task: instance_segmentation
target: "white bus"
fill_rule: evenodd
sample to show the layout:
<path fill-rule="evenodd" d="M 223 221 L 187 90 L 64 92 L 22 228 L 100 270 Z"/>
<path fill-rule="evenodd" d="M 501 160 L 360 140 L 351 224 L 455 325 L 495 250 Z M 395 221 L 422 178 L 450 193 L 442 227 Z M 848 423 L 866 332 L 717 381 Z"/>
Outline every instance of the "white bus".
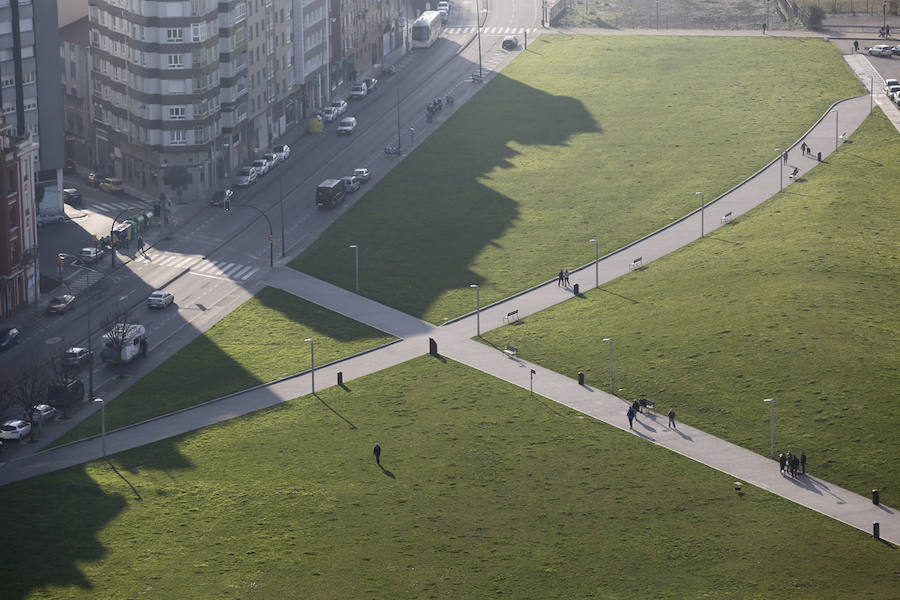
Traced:
<path fill-rule="evenodd" d="M 425 11 L 415 21 L 412 27 L 412 48 L 426 48 L 431 47 L 440 36 L 443 26 L 443 22 L 439 11 Z"/>

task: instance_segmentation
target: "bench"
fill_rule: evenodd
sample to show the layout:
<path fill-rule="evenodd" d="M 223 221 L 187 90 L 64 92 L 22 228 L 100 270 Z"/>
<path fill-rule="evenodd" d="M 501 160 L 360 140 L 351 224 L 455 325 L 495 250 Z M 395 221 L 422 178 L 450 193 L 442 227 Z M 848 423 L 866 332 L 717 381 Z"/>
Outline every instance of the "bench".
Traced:
<path fill-rule="evenodd" d="M 519 313 L 518 309 L 517 309 L 507 313 L 503 318 L 503 321 L 506 322 L 517 320 L 519 319 L 518 313 Z"/>
<path fill-rule="evenodd" d="M 653 409 L 655 406 L 654 402 L 645 398 L 638 399 L 638 403 L 641 409 L 641 413 L 643 410 L 645 408 Z"/>
<path fill-rule="evenodd" d="M 477 83 L 481 83 L 483 79 L 483 78 L 482 74 L 478 72 L 474 72 L 471 76 L 473 82 Z"/>
<path fill-rule="evenodd" d="M 517 347 L 510 345 L 506 345 L 506 347 L 503 352 L 511 357 L 515 357 L 517 355 L 518 349 Z"/>
<path fill-rule="evenodd" d="M 638 257 L 633 260 L 630 264 L 629 270 L 633 270 L 640 269 L 642 266 L 642 257 Z"/>
<path fill-rule="evenodd" d="M 732 219 L 732 212 L 730 211 L 726 213 L 721 217 L 721 223 L 724 224 L 729 223 Z"/>

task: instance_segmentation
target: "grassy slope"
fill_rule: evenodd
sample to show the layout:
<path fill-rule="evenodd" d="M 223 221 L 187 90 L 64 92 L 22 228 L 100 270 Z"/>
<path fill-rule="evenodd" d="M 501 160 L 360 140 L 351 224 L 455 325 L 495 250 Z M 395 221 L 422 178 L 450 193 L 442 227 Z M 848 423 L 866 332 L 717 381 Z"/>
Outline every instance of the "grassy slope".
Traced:
<path fill-rule="evenodd" d="M 177 353 L 109 404 L 106 410 L 107 428 L 113 429 L 191 406 L 308 369 L 310 364 L 309 344 L 303 339 L 312 338 L 316 341 L 317 364 L 324 364 L 388 342 L 392 337 L 275 288 L 266 288 Z M 100 433 L 100 416 L 98 412 L 57 440 L 56 445 Z"/>
<path fill-rule="evenodd" d="M 896 552 L 860 532 L 754 488 L 739 497 L 731 488 L 731 478 L 502 382 L 457 364 L 424 357 L 351 383 L 349 393 L 337 387 L 245 418 L 113 457 L 117 472 L 100 463 L 0 488 L 0 511 L 5 517 L 5 535 L 22 542 L 0 546 L 0 565 L 17 576 L 0 580 L 4 598 L 18 598 L 31 589 L 36 597 L 153 598 L 229 598 L 428 598 L 701 598 L 887 598 L 895 591 Z M 370 449 L 377 440 L 384 446 L 384 473 L 375 466 Z M 46 502 L 48 495 L 65 501 Z"/>
<path fill-rule="evenodd" d="M 862 92 L 833 46 L 818 40 L 553 36 L 542 36 L 363 199 L 318 239 L 292 266 L 352 290 L 353 272 L 337 265 L 348 242 L 360 243 L 361 284 L 368 296 L 436 323 L 472 309 L 470 283 L 480 283 L 482 300 L 488 303 L 551 277 L 562 267 L 584 264 L 593 257 L 592 237 L 600 237 L 603 251 L 614 249 L 694 209 L 699 189 L 711 200 L 773 157 L 774 149 L 795 140 L 834 100 Z"/>
<path fill-rule="evenodd" d="M 900 164 L 882 159 L 900 154 L 900 137 L 880 111 L 876 111 L 828 163 L 733 225 L 721 229 L 705 239 L 587 295 L 588 301 L 572 300 L 533 317 L 524 324 L 492 332 L 485 337 L 494 344 L 516 344 L 523 356 L 565 374 L 583 370 L 591 383 L 608 386 L 608 348 L 600 339 L 609 336 L 614 340 L 615 382 L 621 396 L 631 399 L 643 394 L 656 400 L 662 413 L 675 406 L 680 419 L 760 453 L 769 452 L 769 410 L 761 399 L 775 397 L 777 449 L 805 449 L 814 473 L 866 495 L 873 487 L 897 490 L 900 483 L 900 416 L 890 408 L 893 393 L 900 388 L 897 352 L 900 342 L 900 279 L 897 266 L 900 244 L 893 219 L 900 207 L 896 194 L 885 194 L 885 182 L 900 180 Z"/>

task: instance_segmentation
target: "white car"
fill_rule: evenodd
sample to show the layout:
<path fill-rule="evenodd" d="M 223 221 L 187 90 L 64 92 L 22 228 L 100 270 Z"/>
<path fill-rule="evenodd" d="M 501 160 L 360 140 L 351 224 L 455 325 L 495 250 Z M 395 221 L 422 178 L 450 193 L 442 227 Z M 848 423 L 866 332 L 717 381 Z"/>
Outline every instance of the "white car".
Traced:
<path fill-rule="evenodd" d="M 264 158 L 260 158 L 253 161 L 250 165 L 255 168 L 259 176 L 265 176 L 269 171 L 270 165 L 268 161 Z"/>
<path fill-rule="evenodd" d="M 884 89 L 886 93 L 892 86 L 895 86 L 900 85 L 900 81 L 896 79 L 890 78 L 885 80 Z"/>
<path fill-rule="evenodd" d="M 437 9 L 435 9 L 439 11 L 444 11 L 448 13 L 450 12 L 450 4 L 447 0 L 442 0 L 437 3 Z"/>
<path fill-rule="evenodd" d="M 365 97 L 368 93 L 368 89 L 366 83 L 361 82 L 357 82 L 351 86 L 350 97 L 353 99 L 360 99 Z"/>
<path fill-rule="evenodd" d="M 56 418 L 57 414 L 56 408 L 46 404 L 40 404 L 35 406 L 32 415 L 32 422 L 46 423 Z"/>
<path fill-rule="evenodd" d="M 332 102 L 330 106 L 337 111 L 337 116 L 343 115 L 348 109 L 348 105 L 346 101 L 338 99 Z"/>
<path fill-rule="evenodd" d="M 78 259 L 85 264 L 92 264 L 98 261 L 103 256 L 104 252 L 102 249 L 88 247 L 81 249 L 78 255 Z"/>
<path fill-rule="evenodd" d="M 174 302 L 174 296 L 172 293 L 162 290 L 158 290 L 151 293 L 147 300 L 148 307 L 153 308 L 165 308 Z"/>
<path fill-rule="evenodd" d="M 337 108 L 330 106 L 323 109 L 322 114 L 325 122 L 330 122 L 334 120 L 339 114 Z"/>
<path fill-rule="evenodd" d="M 289 158 L 291 150 L 288 145 L 278 145 L 273 148 L 271 152 L 278 158 L 279 162 L 283 162 Z"/>
<path fill-rule="evenodd" d="M 337 134 L 350 134 L 354 132 L 357 125 L 357 121 L 355 117 L 344 117 L 341 121 L 337 128 Z"/>
<path fill-rule="evenodd" d="M 354 177 L 362 183 L 368 182 L 370 178 L 370 172 L 368 168 L 356 168 L 353 173 Z"/>
<path fill-rule="evenodd" d="M 343 176 L 342 179 L 344 183 L 346 192 L 351 193 L 357 191 L 360 187 L 360 181 L 354 176 Z"/>
<path fill-rule="evenodd" d="M 63 362 L 66 367 L 76 367 L 90 360 L 92 352 L 86 348 L 80 347 L 70 347 L 63 353 Z"/>
<path fill-rule="evenodd" d="M 238 172 L 235 179 L 235 185 L 245 187 L 249 186 L 256 182 L 258 176 L 255 168 L 251 167 L 242 167 Z"/>
<path fill-rule="evenodd" d="M 8 420 L 0 428 L 0 439 L 20 440 L 31 432 L 31 424 L 23 420 Z"/>
<path fill-rule="evenodd" d="M 275 153 L 270 151 L 263 154 L 262 158 L 268 161 L 270 170 L 277 166 L 281 161 Z"/>
<path fill-rule="evenodd" d="M 872 56 L 886 57 L 890 58 L 892 55 L 892 47 L 888 45 L 877 45 L 867 49 L 868 54 Z"/>

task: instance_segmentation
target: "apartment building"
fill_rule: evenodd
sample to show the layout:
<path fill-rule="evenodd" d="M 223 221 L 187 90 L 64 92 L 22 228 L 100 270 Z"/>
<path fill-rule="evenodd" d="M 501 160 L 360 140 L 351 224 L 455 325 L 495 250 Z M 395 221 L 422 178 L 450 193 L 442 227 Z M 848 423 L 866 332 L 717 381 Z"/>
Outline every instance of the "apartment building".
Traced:
<path fill-rule="evenodd" d="M 332 88 L 354 81 L 370 70 L 373 65 L 381 62 L 384 56 L 403 46 L 403 31 L 402 24 L 406 16 L 407 4 L 406 0 L 331 0 L 333 25 L 332 29 L 331 68 Z"/>
<path fill-rule="evenodd" d="M 60 66 L 65 138 L 65 157 L 87 168 L 96 164 L 94 153 L 96 148 L 91 107 L 90 63 L 90 22 L 85 16 L 60 28 L 59 32 L 60 44 Z"/>
<path fill-rule="evenodd" d="M 328 33 L 330 25 L 328 0 L 293 0 L 293 75 L 295 83 L 302 86 L 301 108 L 299 118 L 304 118 L 327 104 L 330 99 L 328 74 L 329 56 L 329 46 Z"/>

